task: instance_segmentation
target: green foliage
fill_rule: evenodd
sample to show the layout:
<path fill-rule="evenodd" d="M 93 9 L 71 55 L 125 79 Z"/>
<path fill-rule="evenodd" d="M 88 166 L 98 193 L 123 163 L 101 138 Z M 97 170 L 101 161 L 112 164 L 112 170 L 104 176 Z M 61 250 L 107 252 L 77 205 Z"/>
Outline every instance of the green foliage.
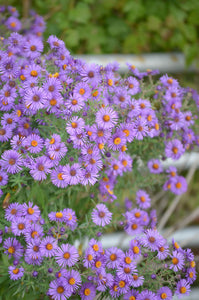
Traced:
<path fill-rule="evenodd" d="M 193 0 L 189 1 L 183 0 L 168 1 L 150 0 L 125 0 L 121 1 L 113 0 L 95 0 L 84 0 L 80 1 L 74 0 L 36 0 L 31 2 L 31 8 L 44 17 L 47 23 L 47 28 L 45 34 L 45 38 L 52 34 L 57 36 L 65 41 L 67 48 L 73 53 L 83 54 L 90 53 L 134 53 L 138 54 L 148 52 L 183 51 L 188 65 L 195 59 L 199 58 L 198 50 L 199 38 L 199 4 L 198 0 Z M 14 0 L 10 0 L 8 4 L 16 6 L 22 14 L 23 6 L 20 1 Z"/>

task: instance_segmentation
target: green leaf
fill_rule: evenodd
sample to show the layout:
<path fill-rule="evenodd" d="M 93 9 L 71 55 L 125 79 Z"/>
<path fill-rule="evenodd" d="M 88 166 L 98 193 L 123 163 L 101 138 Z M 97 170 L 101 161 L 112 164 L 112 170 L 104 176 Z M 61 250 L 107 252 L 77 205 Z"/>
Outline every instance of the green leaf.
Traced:
<path fill-rule="evenodd" d="M 69 10 L 68 15 L 69 20 L 73 22 L 82 23 L 87 23 L 91 16 L 91 13 L 89 7 L 86 3 L 79 2 L 73 9 Z"/>

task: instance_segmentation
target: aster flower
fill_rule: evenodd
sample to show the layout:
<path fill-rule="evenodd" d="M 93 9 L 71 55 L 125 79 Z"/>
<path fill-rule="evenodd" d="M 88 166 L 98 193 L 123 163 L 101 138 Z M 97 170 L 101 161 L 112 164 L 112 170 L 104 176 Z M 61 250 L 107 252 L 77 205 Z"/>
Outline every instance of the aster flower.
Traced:
<path fill-rule="evenodd" d="M 91 216 L 93 221 L 95 224 L 103 227 L 111 222 L 112 214 L 107 208 L 104 204 L 98 204 L 94 210 L 93 211 Z"/>
<path fill-rule="evenodd" d="M 172 260 L 172 264 L 170 265 L 170 269 L 173 269 L 176 273 L 177 271 L 182 269 L 184 265 L 184 255 L 176 250 L 174 251 L 173 252 L 171 256 Z"/>
<path fill-rule="evenodd" d="M 11 229 L 13 234 L 17 236 L 22 235 L 20 234 L 25 234 L 26 231 L 30 225 L 30 221 L 27 218 L 23 217 L 17 217 L 12 220 Z"/>
<path fill-rule="evenodd" d="M 28 204 L 24 203 L 23 206 L 23 212 L 22 212 L 26 219 L 35 222 L 39 219 L 40 215 L 40 211 L 38 206 L 33 204 L 32 202 L 28 202 Z"/>
<path fill-rule="evenodd" d="M 142 286 L 144 282 L 144 277 L 142 276 L 138 276 L 137 274 L 133 274 L 130 281 L 131 286 L 135 287 L 134 288 Z"/>
<path fill-rule="evenodd" d="M 27 147 L 26 149 L 32 153 L 37 153 L 41 152 L 41 151 L 43 148 L 43 139 L 38 135 L 36 134 L 32 134 L 28 136 L 23 142 L 23 146 Z"/>
<path fill-rule="evenodd" d="M 139 292 L 133 289 L 132 290 L 123 295 L 123 299 L 126 300 L 136 300 L 139 294 Z"/>
<path fill-rule="evenodd" d="M 11 237 L 12 238 L 8 237 L 4 242 L 3 247 L 5 249 L 4 252 L 5 254 L 9 255 L 9 258 L 13 257 L 15 259 L 19 259 L 23 256 L 24 250 L 24 249 L 20 242 L 15 238 Z"/>
<path fill-rule="evenodd" d="M 2 126 L 4 127 L 0 127 L 0 142 L 7 142 L 12 137 L 13 131 L 12 133 L 12 128 L 11 128 L 7 126 Z"/>
<path fill-rule="evenodd" d="M 25 105 L 30 107 L 32 109 L 37 111 L 38 110 L 44 107 L 44 105 L 46 101 L 46 95 L 43 89 L 38 87 L 35 87 L 31 89 L 27 89 L 25 94 L 24 99 Z"/>
<path fill-rule="evenodd" d="M 52 298 L 52 299 L 59 300 L 63 300 L 69 298 L 71 296 L 72 292 L 68 290 L 68 288 L 66 286 L 66 282 L 64 278 L 61 278 L 54 280 L 50 282 L 48 293 Z"/>
<path fill-rule="evenodd" d="M 114 151 L 120 150 L 122 146 L 124 146 L 126 142 L 125 138 L 121 130 L 117 130 L 109 139 L 107 145 L 108 143 L 108 147 Z"/>
<path fill-rule="evenodd" d="M 185 295 L 189 295 L 190 291 L 190 286 L 189 282 L 184 279 L 181 279 L 177 284 L 176 290 L 175 293 L 178 297 L 179 298 L 180 298 Z"/>
<path fill-rule="evenodd" d="M 63 212 L 65 222 L 68 227 L 73 231 L 77 226 L 77 218 L 75 213 L 72 209 L 68 208 L 66 209 L 64 209 Z"/>
<path fill-rule="evenodd" d="M 72 269 L 70 271 L 66 271 L 64 274 L 64 278 L 66 279 L 66 287 L 69 291 L 73 292 L 78 289 L 81 284 L 81 277 L 78 271 L 76 271 Z"/>
<path fill-rule="evenodd" d="M 86 82 L 80 82 L 76 84 L 73 91 L 75 95 L 76 94 L 79 95 L 80 98 L 82 99 L 86 99 L 90 98 L 91 94 L 91 90 L 89 86 Z"/>
<path fill-rule="evenodd" d="M 97 256 L 98 253 L 102 253 L 103 250 L 101 242 L 96 241 L 98 240 L 92 239 L 89 241 L 89 247 L 91 247 L 91 248 Z"/>
<path fill-rule="evenodd" d="M 122 264 L 124 265 L 120 265 L 117 269 L 116 273 L 118 277 L 122 280 L 128 281 L 129 282 L 132 276 L 132 273 L 136 274 L 137 272 L 135 265 L 131 264 L 127 266 L 126 264 Z"/>
<path fill-rule="evenodd" d="M 151 205 L 151 200 L 148 194 L 143 190 L 138 190 L 136 194 L 136 200 L 137 206 L 138 204 L 140 208 L 145 209 L 149 208 Z"/>
<path fill-rule="evenodd" d="M 28 242 L 36 238 L 41 238 L 43 235 L 43 230 L 42 226 L 36 223 L 34 223 L 30 225 L 27 229 L 25 233 L 24 233 L 26 241 Z"/>
<path fill-rule="evenodd" d="M 94 249 L 88 248 L 85 250 L 85 254 L 83 258 L 83 263 L 84 267 L 89 268 L 94 264 L 94 260 L 96 256 L 95 252 L 92 250 Z"/>
<path fill-rule="evenodd" d="M 138 140 L 143 140 L 143 136 L 144 137 L 148 134 L 148 130 L 147 121 L 143 119 L 138 119 L 135 123 L 134 125 L 135 137 Z"/>
<path fill-rule="evenodd" d="M 185 152 L 185 149 L 184 149 L 182 144 L 180 140 L 177 139 L 173 139 L 175 140 L 170 141 L 166 144 L 165 151 L 166 156 L 169 157 L 170 157 L 175 160 L 179 159 L 184 152 Z"/>
<path fill-rule="evenodd" d="M 26 255 L 27 257 L 31 257 L 33 259 L 40 259 L 42 255 L 41 250 L 41 246 L 40 248 L 41 242 L 41 240 L 37 237 L 34 239 L 32 239 L 28 242 L 26 251 Z"/>
<path fill-rule="evenodd" d="M 112 248 L 106 249 L 105 253 L 106 263 L 107 267 L 110 268 L 114 269 L 118 267 L 119 267 L 119 266 L 122 261 L 124 257 L 124 252 L 120 249 L 119 249 L 116 247 L 110 247 Z"/>
<path fill-rule="evenodd" d="M 22 278 L 24 274 L 24 268 L 22 267 L 9 266 L 8 268 L 11 281 L 12 280 L 18 280 Z"/>
<path fill-rule="evenodd" d="M 83 98 L 78 95 L 80 94 L 73 94 L 73 96 L 72 96 L 64 102 L 64 104 L 69 110 L 73 112 L 77 112 L 81 110 L 83 107 L 85 103 L 84 104 L 84 100 Z"/>
<path fill-rule="evenodd" d="M 21 25 L 22 27 L 20 20 L 13 16 L 11 16 L 6 20 L 5 24 L 9 30 L 11 30 L 15 32 L 19 31 L 21 29 Z"/>
<path fill-rule="evenodd" d="M 31 37 L 29 40 L 24 43 L 23 47 L 24 53 L 27 57 L 31 59 L 35 59 L 35 58 L 39 57 L 41 51 L 42 53 L 43 49 L 43 44 L 41 40 L 41 39 L 35 37 Z"/>
<path fill-rule="evenodd" d="M 77 249 L 73 246 L 69 244 L 63 244 L 59 247 L 58 247 L 55 255 L 55 259 L 59 266 L 65 267 L 67 266 L 71 267 L 77 263 L 79 255 Z"/>
<path fill-rule="evenodd" d="M 90 283 L 83 283 L 79 292 L 79 294 L 81 298 L 81 299 L 86 300 L 91 300 L 95 298 L 96 294 L 96 286 L 95 288 L 94 284 Z"/>
<path fill-rule="evenodd" d="M 16 217 L 21 217 L 23 212 L 23 205 L 22 205 L 18 203 L 11 203 L 5 211 L 5 217 L 8 221 L 12 221 L 15 220 Z"/>
<path fill-rule="evenodd" d="M 66 182 L 71 185 L 78 185 L 76 184 L 80 183 L 82 176 L 82 169 L 80 164 L 78 163 L 74 163 L 72 166 L 66 165 L 63 168 L 63 176 L 62 176 L 65 181 Z"/>
<path fill-rule="evenodd" d="M 13 150 L 5 150 L 1 157 L 1 162 L 3 167 L 8 173 L 12 173 L 13 174 L 18 172 L 22 170 L 23 160 L 22 162 L 22 157 L 17 151 Z"/>
<path fill-rule="evenodd" d="M 35 180 L 42 180 L 46 179 L 47 175 L 45 175 L 51 172 L 51 170 L 50 169 L 52 165 L 48 158 L 46 156 L 43 156 L 36 158 L 31 165 L 31 168 L 30 173 Z"/>
<path fill-rule="evenodd" d="M 157 292 L 157 300 L 160 300 L 164 299 L 168 300 L 172 300 L 173 297 L 172 292 L 169 287 L 163 286 L 165 287 L 161 287 Z"/>
<path fill-rule="evenodd" d="M 140 241 L 142 245 L 149 248 L 152 251 L 156 251 L 161 245 L 162 239 L 163 239 L 161 235 L 159 234 L 157 230 L 147 229 L 145 232 L 144 238 L 143 236 Z"/>
<path fill-rule="evenodd" d="M 185 193 L 187 190 L 187 186 L 188 188 L 186 180 L 183 176 L 176 176 L 171 179 L 171 190 L 173 193 L 178 195 L 181 194 Z"/>
<path fill-rule="evenodd" d="M 108 107 L 104 108 L 101 108 L 96 114 L 96 123 L 100 125 L 102 128 L 106 129 L 110 129 L 114 127 L 117 123 L 118 119 L 118 114 L 112 108 Z"/>
<path fill-rule="evenodd" d="M 134 239 L 130 241 L 129 247 L 129 251 L 131 251 L 134 259 L 135 259 L 135 260 L 139 258 L 141 254 L 141 249 L 140 245 L 141 246 L 138 240 L 136 239 Z"/>
<path fill-rule="evenodd" d="M 56 254 L 57 246 L 57 241 L 52 237 L 48 236 L 46 237 L 42 240 L 40 245 L 42 256 L 49 257 L 51 257 L 55 255 Z"/>
<path fill-rule="evenodd" d="M 69 123 L 67 123 L 66 130 L 69 134 L 80 133 L 81 133 L 81 132 L 85 125 L 85 121 L 83 119 L 76 116 L 75 116 L 71 118 Z"/>
<path fill-rule="evenodd" d="M 131 76 L 129 77 L 125 80 L 125 84 L 126 84 L 128 88 L 128 92 L 130 95 L 134 95 L 138 93 L 139 91 L 140 93 L 140 85 L 139 81 L 135 78 Z"/>
<path fill-rule="evenodd" d="M 68 186 L 68 184 L 65 180 L 64 182 L 63 176 L 64 172 L 63 174 L 63 166 L 60 166 L 60 164 L 57 168 L 52 170 L 51 175 L 51 180 L 53 184 L 60 188 L 64 188 Z"/>
<path fill-rule="evenodd" d="M 100 71 L 100 67 L 98 65 L 94 64 L 84 64 L 80 70 L 79 74 L 82 76 L 82 80 L 86 82 L 92 84 L 90 85 L 95 86 L 100 83 L 101 78 Z"/>
<path fill-rule="evenodd" d="M 148 165 L 147 163 L 149 169 L 151 173 L 158 174 L 162 172 L 163 170 L 163 168 L 159 160 L 157 159 L 152 159 L 148 161 Z"/>

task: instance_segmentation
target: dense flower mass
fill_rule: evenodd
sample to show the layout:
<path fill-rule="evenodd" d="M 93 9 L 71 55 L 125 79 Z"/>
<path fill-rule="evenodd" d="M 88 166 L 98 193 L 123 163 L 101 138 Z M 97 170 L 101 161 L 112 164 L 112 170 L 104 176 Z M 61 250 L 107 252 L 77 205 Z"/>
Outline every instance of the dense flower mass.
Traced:
<path fill-rule="evenodd" d="M 45 276 L 45 279 L 49 285 L 47 295 L 56 300 L 68 299 L 73 295 L 80 295 L 82 299 L 94 299 L 96 294 L 109 295 L 114 298 L 122 297 L 128 299 L 134 296 L 138 299 L 171 299 L 174 294 L 181 296 L 190 292 L 190 286 L 196 278 L 194 257 L 190 249 L 184 250 L 176 243 L 169 245 L 166 239 L 155 229 L 150 226 L 151 217 L 146 210 L 134 208 L 126 213 L 124 217 L 124 223 L 128 224 L 138 219 L 137 225 L 141 228 L 136 232 L 127 232 L 133 236 L 128 249 L 124 251 L 116 246 L 104 249 L 102 243 L 97 239 L 93 238 L 84 243 L 84 252 L 81 251 L 69 242 L 71 231 L 81 231 L 81 225 L 78 230 L 78 221 L 75 216 L 75 211 L 69 210 L 74 219 L 76 226 L 69 224 L 66 216 L 69 209 L 48 213 L 49 220 L 44 221 L 41 217 L 39 207 L 30 202 L 27 204 L 12 203 L 7 207 L 5 216 L 11 223 L 7 230 L 2 231 L 4 255 L 8 255 L 11 264 L 8 268 L 9 277 L 13 281 Z M 95 226 L 103 227 L 108 224 L 106 217 L 110 222 L 111 214 L 104 204 L 97 204 L 88 221 L 97 219 Z M 100 211 L 105 213 L 104 220 L 98 221 Z M 35 270 L 30 274 L 28 269 L 31 265 Z M 151 270 L 151 261 L 156 265 L 155 269 Z M 156 284 L 151 286 L 149 276 L 152 281 L 156 280 Z M 163 282 L 167 280 L 169 274 L 170 281 L 162 286 Z M 143 216 L 148 219 L 147 223 L 143 221 Z M 88 222 L 86 230 L 90 229 Z"/>
<path fill-rule="evenodd" d="M 184 250 L 174 242 L 171 246 L 156 228 L 157 222 L 156 211 L 151 209 L 150 189 L 141 186 L 134 194 L 135 206 L 129 199 L 125 201 L 126 211 L 116 219 L 111 211 L 111 204 L 117 197 L 115 191 L 118 182 L 126 172 L 137 171 L 136 175 L 162 178 L 163 188 L 177 195 L 187 192 L 187 180 L 172 166 L 165 170 L 162 162 L 167 158 L 177 160 L 189 149 L 199 145 L 199 137 L 193 128 L 199 103 L 199 96 L 195 90 L 182 88 L 176 80 L 166 74 L 155 80 L 152 75 L 158 75 L 158 70 L 141 72 L 134 66 L 127 63 L 130 72 L 125 76 L 118 74 L 119 67 L 118 63 L 111 63 L 104 67 L 73 58 L 67 50 L 63 41 L 52 35 L 47 39 L 47 45 L 41 40 L 45 25 L 41 17 L 33 13 L 29 27 L 18 19 L 18 13 L 12 6 L 0 7 L 5 16 L 0 22 L 11 32 L 9 36 L 0 39 L 0 194 L 5 210 L 5 220 L 1 220 L 0 240 L 4 253 L 9 259 L 8 275 L 12 282 L 26 278 L 28 283 L 24 291 L 34 284 L 32 280 L 39 278 L 49 286 L 45 289 L 41 284 L 41 293 L 57 300 L 67 299 L 74 295 L 78 295 L 83 299 L 94 299 L 96 295 L 127 299 L 171 299 L 174 293 L 180 297 L 189 293 L 190 287 L 196 277 L 194 257 L 190 249 Z M 99 238 L 106 227 L 111 225 L 123 227 L 124 231 L 133 238 L 126 251 L 115 246 L 104 249 Z M 85 204 L 86 216 L 82 215 L 79 221 L 79 207 L 75 212 L 71 207 L 80 205 L 76 191 L 82 186 L 87 191 L 92 188 L 91 202 Z M 54 202 L 41 194 L 33 195 L 41 184 L 46 183 L 45 189 L 53 189 Z M 17 202 L 8 204 L 12 193 L 13 198 L 24 189 L 24 197 Z M 48 217 L 45 221 L 41 216 L 39 200 Z M 65 200 L 75 206 L 64 208 Z M 46 213 L 51 205 L 55 205 L 53 211 Z M 156 265 L 152 273 L 151 261 Z M 26 203 L 20 204 L 24 199 L 28 199 Z M 48 47 L 47 53 L 42 52 Z"/>

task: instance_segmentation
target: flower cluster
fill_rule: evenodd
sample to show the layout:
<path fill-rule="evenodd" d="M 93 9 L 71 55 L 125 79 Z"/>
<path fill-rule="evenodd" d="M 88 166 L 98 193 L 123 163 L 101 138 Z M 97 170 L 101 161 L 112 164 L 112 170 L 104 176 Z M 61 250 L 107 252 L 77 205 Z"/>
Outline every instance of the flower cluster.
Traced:
<path fill-rule="evenodd" d="M 145 223 L 145 227 L 136 232 L 125 230 L 133 236 L 129 248 L 125 251 L 117 247 L 104 248 L 101 242 L 95 238 L 91 238 L 83 252 L 68 241 L 72 231 L 78 230 L 77 219 L 74 211 L 69 208 L 47 214 L 49 221 L 45 221 L 41 216 L 38 206 L 30 202 L 27 204 L 12 203 L 5 211 L 5 218 L 12 224 L 1 231 L 0 239 L 5 253 L 12 262 L 8 269 L 10 279 L 16 281 L 25 278 L 30 281 L 47 275 L 45 279 L 49 285 L 48 291 L 41 291 L 56 300 L 68 299 L 73 295 L 79 294 L 82 299 L 94 299 L 96 294 L 109 295 L 113 298 L 134 299 L 139 300 L 146 299 L 166 299 L 171 300 L 174 293 L 180 297 L 190 292 L 190 286 L 196 278 L 194 257 L 190 249 L 183 250 L 175 241 L 170 246 L 166 239 L 155 229 L 154 216 L 149 217 L 146 211 L 141 210 L 142 205 L 126 213 L 124 223 L 125 227 L 134 229 L 133 221 L 137 219 Z M 98 204 L 90 216 L 94 223 L 102 227 L 110 223 L 111 213 L 104 204 Z M 137 200 L 148 196 L 142 191 L 138 191 L 136 196 Z M 27 271 L 29 266 L 33 268 L 32 272 Z M 154 223 L 149 225 L 150 218 Z"/>
<path fill-rule="evenodd" d="M 87 64 L 81 60 L 74 59 L 66 48 L 63 42 L 53 35 L 48 38 L 50 50 L 47 55 L 42 54 L 44 45 L 40 38 L 31 35 L 27 37 L 14 32 L 8 38 L 2 41 L 0 68 L 1 79 L 0 108 L 1 121 L 0 130 L 0 142 L 4 150 L 0 158 L 0 184 L 3 190 L 9 182 L 10 175 L 19 173 L 24 174 L 31 180 L 42 181 L 50 177 L 52 184 L 60 188 L 65 188 L 79 184 L 84 185 L 93 185 L 99 182 L 99 191 L 104 201 L 111 201 L 117 197 L 113 191 L 117 181 L 124 173 L 132 170 L 132 155 L 131 146 L 143 140 L 156 139 L 166 150 L 158 156 L 178 159 L 192 145 L 198 145 L 198 137 L 191 127 L 194 123 L 194 117 L 190 111 L 184 110 L 183 106 L 193 98 L 198 106 L 198 94 L 193 90 L 181 88 L 178 81 L 164 74 L 149 90 L 144 84 L 144 79 L 158 73 L 153 71 L 140 72 L 133 66 L 128 67 L 132 74 L 124 78 L 117 73 L 119 67 L 117 63 L 109 64 L 105 67 L 92 64 Z M 169 189 L 176 194 L 186 192 L 186 183 L 184 178 L 179 176 L 171 176 L 163 188 Z M 154 158 L 147 163 L 151 173 L 162 173 L 163 169 L 159 160 Z M 135 153 L 135 160 L 140 157 L 140 153 Z M 127 155 L 128 145 L 130 149 Z"/>
<path fill-rule="evenodd" d="M 42 38 L 43 33 L 45 29 L 45 23 L 42 17 L 38 15 L 33 11 L 30 12 L 30 16 L 29 19 L 26 19 L 26 22 L 20 20 L 18 11 L 15 7 L 8 5 L 10 6 L 1 5 L 0 8 L 1 17 L 0 18 L 0 26 L 4 26 L 6 29 L 5 31 L 2 27 L 2 32 L 13 32 L 15 33 L 20 32 L 24 34 L 27 38 L 30 36 L 34 36 L 40 38 Z M 15 42 L 13 37 L 12 43 L 15 45 Z M 9 53 L 12 53 L 12 49 L 11 52 Z"/>

